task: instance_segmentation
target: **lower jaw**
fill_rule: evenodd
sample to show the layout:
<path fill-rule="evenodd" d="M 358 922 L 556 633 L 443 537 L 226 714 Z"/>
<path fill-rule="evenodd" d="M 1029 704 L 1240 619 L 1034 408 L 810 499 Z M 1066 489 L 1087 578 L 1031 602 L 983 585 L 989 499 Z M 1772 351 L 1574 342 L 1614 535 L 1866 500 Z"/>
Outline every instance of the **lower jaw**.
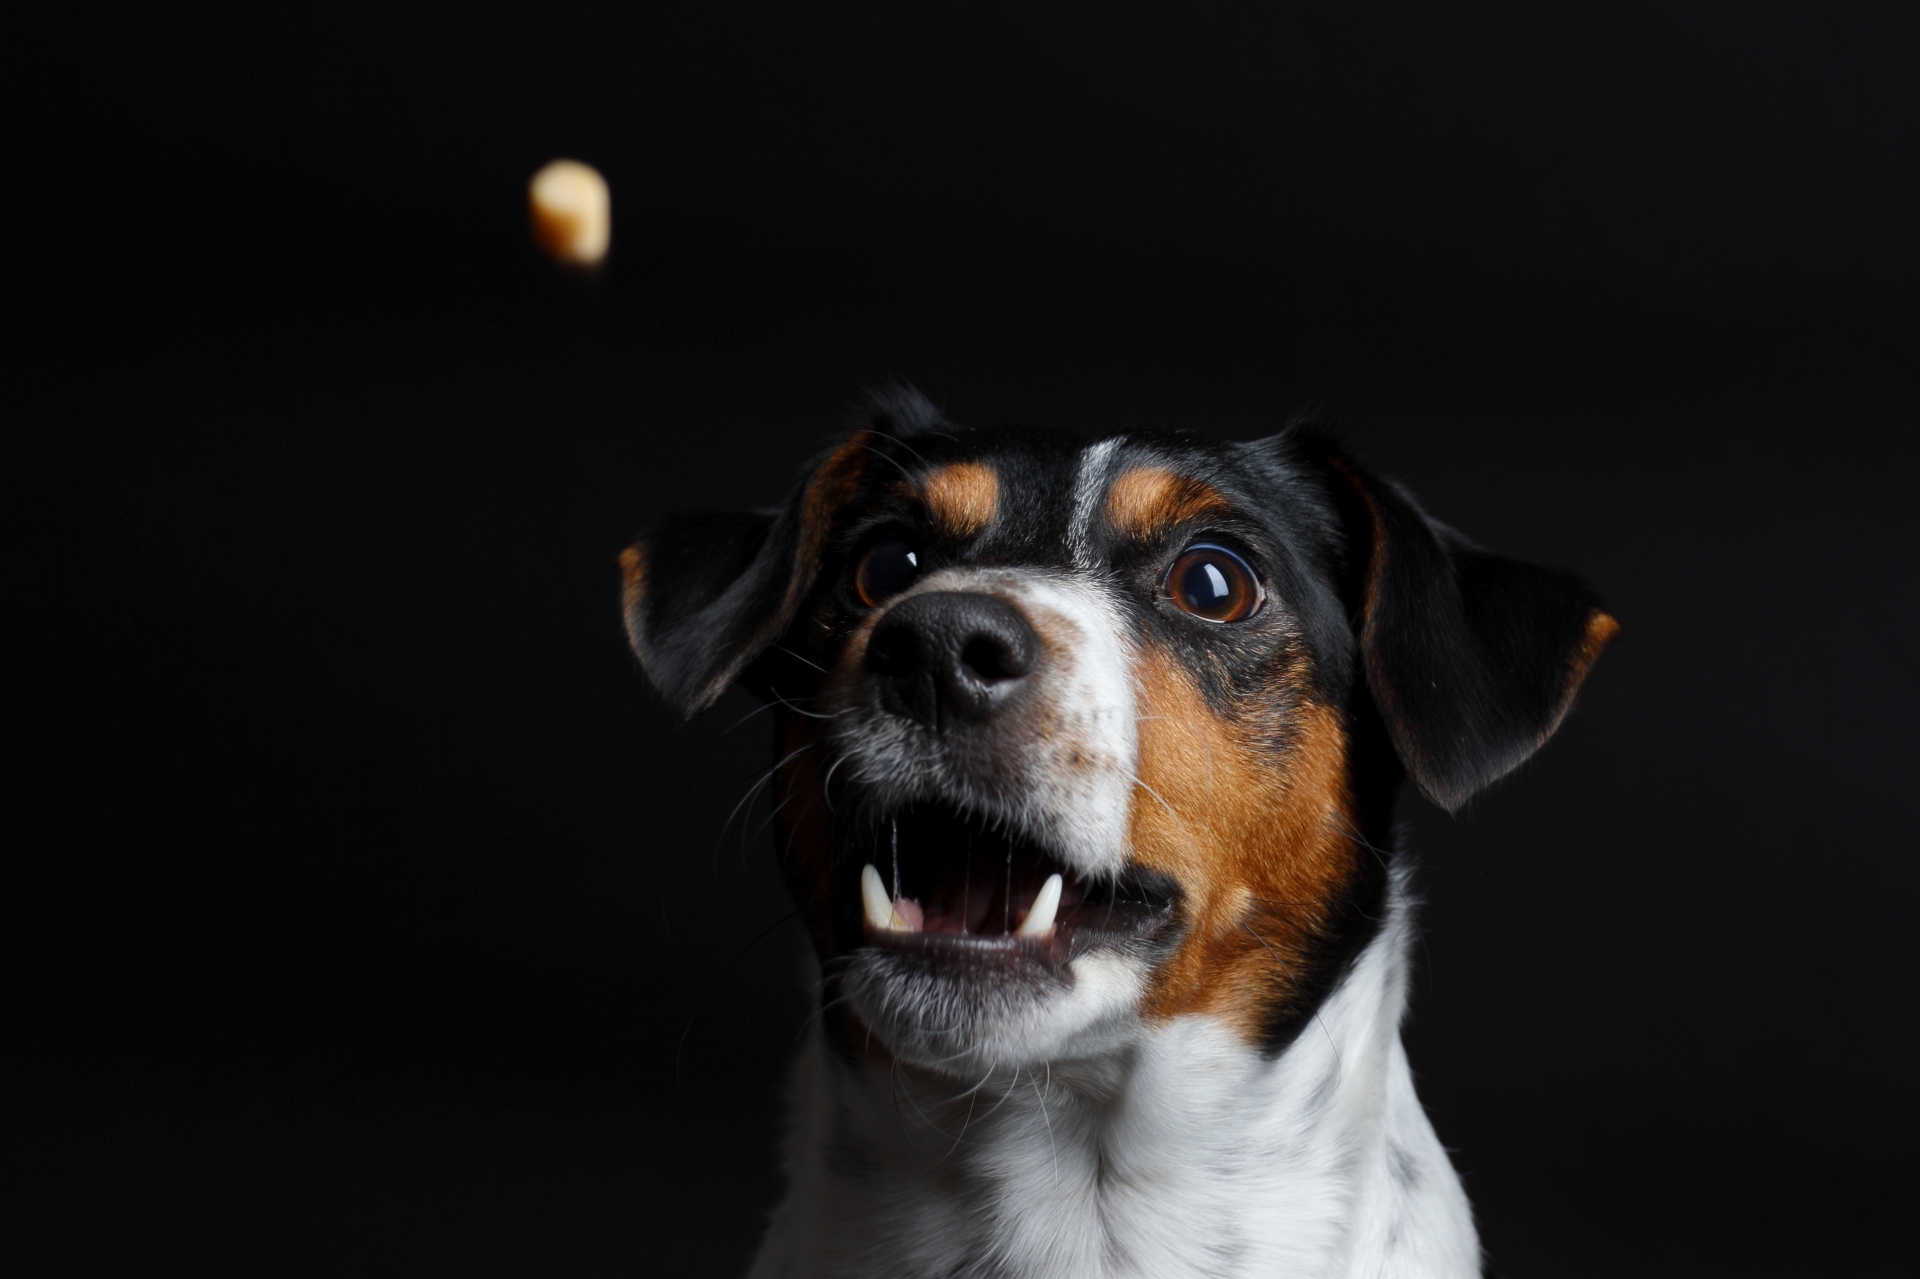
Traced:
<path fill-rule="evenodd" d="M 1076 984 L 1067 939 L 1040 941 L 1023 938 L 966 938 L 936 934 L 905 934 L 874 939 L 848 956 L 848 969 L 864 972 L 869 986 L 882 981 L 890 989 L 911 988 L 916 993 L 891 1002 L 909 1002 L 921 996 L 965 1004 L 974 1001 L 1003 1003 L 1026 996 L 1037 998 Z"/>
<path fill-rule="evenodd" d="M 844 1043 L 859 1057 L 879 1056 L 956 1080 L 969 1080 L 988 1068 L 1031 1064 L 1031 1026 L 1048 1021 L 1047 1007 L 1071 997 L 1075 984 L 1069 964 L 1028 945 L 986 945 L 958 953 L 941 944 L 921 945 L 910 942 L 860 948 L 836 973 L 825 994 L 828 1007 L 838 1006 L 851 1015 Z"/>
<path fill-rule="evenodd" d="M 1061 926 L 1039 935 L 961 933 L 863 929 L 863 946 L 883 952 L 922 957 L 929 965 L 949 964 L 957 969 L 979 970 L 996 965 L 1015 970 L 1041 965 L 1069 985 L 1072 980 L 1071 961 L 1099 949 L 1122 949 L 1145 940 L 1141 935 Z"/>
<path fill-rule="evenodd" d="M 829 1040 L 853 1062 L 876 1061 L 910 1067 L 961 1088 L 977 1085 L 990 1072 L 1057 1067 L 1068 1061 L 1094 1062 L 1129 1039 L 1139 996 L 1144 995 L 1152 961 L 1148 953 L 1129 953 L 1128 940 L 1060 937 L 1058 947 L 1038 945 L 1026 939 L 943 939 L 938 936 L 893 938 L 854 950 L 829 968 L 822 995 Z M 1075 960 L 1100 963 L 1105 977 L 1090 985 L 1086 968 Z"/>

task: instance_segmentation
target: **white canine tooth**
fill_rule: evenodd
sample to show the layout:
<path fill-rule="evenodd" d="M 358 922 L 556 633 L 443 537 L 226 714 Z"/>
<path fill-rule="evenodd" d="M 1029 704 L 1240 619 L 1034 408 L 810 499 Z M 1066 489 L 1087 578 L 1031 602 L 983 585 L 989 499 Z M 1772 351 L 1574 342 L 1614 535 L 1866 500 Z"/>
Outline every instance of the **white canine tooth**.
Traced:
<path fill-rule="evenodd" d="M 909 924 L 894 909 L 891 899 L 877 869 L 870 863 L 864 866 L 861 876 L 861 887 L 863 907 L 866 920 L 871 927 L 881 930 L 909 930 Z"/>
<path fill-rule="evenodd" d="M 871 864 L 866 864 L 861 875 L 861 889 L 865 918 L 870 927 L 882 930 L 892 928 L 894 914 L 889 895 L 877 869 Z"/>
<path fill-rule="evenodd" d="M 1053 927 L 1063 887 L 1063 880 L 1061 874 L 1056 873 L 1049 876 L 1039 891 L 1026 917 L 1016 930 L 1017 936 L 1042 936 Z"/>

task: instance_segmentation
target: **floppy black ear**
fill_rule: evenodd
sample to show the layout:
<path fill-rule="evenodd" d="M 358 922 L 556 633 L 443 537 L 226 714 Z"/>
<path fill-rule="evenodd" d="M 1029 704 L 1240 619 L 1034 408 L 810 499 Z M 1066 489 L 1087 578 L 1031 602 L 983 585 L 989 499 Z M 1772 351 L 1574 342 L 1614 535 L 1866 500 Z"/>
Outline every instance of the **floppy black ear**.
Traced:
<path fill-rule="evenodd" d="M 1588 671 L 1619 626 L 1585 585 L 1574 575 L 1486 552 L 1426 515 L 1408 493 L 1333 452 L 1325 459 L 1336 475 L 1336 501 L 1347 513 L 1350 553 L 1360 569 L 1356 605 L 1366 683 L 1407 773 L 1425 796 L 1449 812 L 1529 757 L 1558 729 Z"/>
<path fill-rule="evenodd" d="M 940 413 L 913 389 L 901 387 L 870 397 L 860 419 L 866 424 L 845 442 L 813 459 L 783 507 L 771 512 L 674 514 L 657 518 L 621 556 L 625 625 L 631 643 L 651 681 L 671 703 L 690 716 L 712 704 L 786 629 L 813 584 L 837 513 L 851 501 L 871 460 L 887 441 L 939 427 Z"/>
<path fill-rule="evenodd" d="M 626 631 L 647 675 L 668 701 L 690 716 L 712 704 L 786 628 L 813 581 L 835 511 L 850 497 L 863 471 L 869 432 L 862 431 L 814 463 L 788 500 L 778 511 L 753 513 L 708 512 L 672 514 L 656 518 L 620 557 Z"/>

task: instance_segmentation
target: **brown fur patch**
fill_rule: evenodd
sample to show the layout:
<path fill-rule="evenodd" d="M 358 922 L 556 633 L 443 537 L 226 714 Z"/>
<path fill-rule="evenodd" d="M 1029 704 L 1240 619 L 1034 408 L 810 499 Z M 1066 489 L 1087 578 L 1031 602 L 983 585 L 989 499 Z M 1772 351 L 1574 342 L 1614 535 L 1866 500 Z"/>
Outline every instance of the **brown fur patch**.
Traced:
<path fill-rule="evenodd" d="M 1225 514 L 1232 508 L 1223 495 L 1207 484 L 1160 467 L 1139 467 L 1123 473 L 1112 485 L 1107 495 L 1106 518 L 1116 532 L 1143 542 L 1155 541 L 1168 530 L 1184 523 Z"/>
<path fill-rule="evenodd" d="M 923 481 L 921 495 L 931 518 L 946 532 L 957 537 L 977 536 L 991 522 L 997 510 L 998 482 L 995 472 L 987 466 L 975 461 L 948 465 L 936 470 Z"/>
<path fill-rule="evenodd" d="M 1305 699 L 1304 656 L 1276 677 L 1280 686 L 1228 719 L 1212 709 L 1175 657 L 1149 644 L 1135 667 L 1140 695 L 1138 789 L 1132 805 L 1130 832 L 1138 864 L 1172 876 L 1182 889 L 1188 936 L 1157 972 L 1143 1007 L 1147 1016 L 1161 1020 L 1197 1012 L 1221 1018 L 1253 1042 L 1261 1035 L 1274 1008 L 1300 993 L 1317 974 L 1312 971 L 1315 944 L 1331 930 L 1333 907 L 1359 871 L 1348 778 L 1345 731 L 1335 709 Z M 1288 741 L 1283 758 L 1275 759 L 1275 737 Z"/>
<path fill-rule="evenodd" d="M 637 611 L 644 594 L 645 565 L 644 554 L 640 546 L 634 545 L 622 551 L 618 560 L 622 576 L 622 593 L 623 609 L 629 616 Z"/>

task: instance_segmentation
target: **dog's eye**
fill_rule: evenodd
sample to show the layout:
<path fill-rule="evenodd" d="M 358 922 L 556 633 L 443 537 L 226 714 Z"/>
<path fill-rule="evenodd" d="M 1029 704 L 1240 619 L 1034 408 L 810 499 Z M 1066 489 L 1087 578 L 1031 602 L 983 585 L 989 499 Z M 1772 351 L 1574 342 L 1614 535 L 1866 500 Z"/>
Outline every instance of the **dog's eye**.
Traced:
<path fill-rule="evenodd" d="M 921 573 L 920 555 L 909 543 L 901 539 L 894 538 L 879 542 L 864 553 L 857 567 L 854 580 L 855 591 L 862 603 L 871 608 L 904 591 Z"/>
<path fill-rule="evenodd" d="M 1168 573 L 1165 585 L 1166 593 L 1182 611 L 1210 621 L 1226 623 L 1242 621 L 1254 614 L 1264 598 L 1257 577 L 1242 558 L 1223 546 L 1200 542 L 1188 548 L 1175 562 Z"/>

